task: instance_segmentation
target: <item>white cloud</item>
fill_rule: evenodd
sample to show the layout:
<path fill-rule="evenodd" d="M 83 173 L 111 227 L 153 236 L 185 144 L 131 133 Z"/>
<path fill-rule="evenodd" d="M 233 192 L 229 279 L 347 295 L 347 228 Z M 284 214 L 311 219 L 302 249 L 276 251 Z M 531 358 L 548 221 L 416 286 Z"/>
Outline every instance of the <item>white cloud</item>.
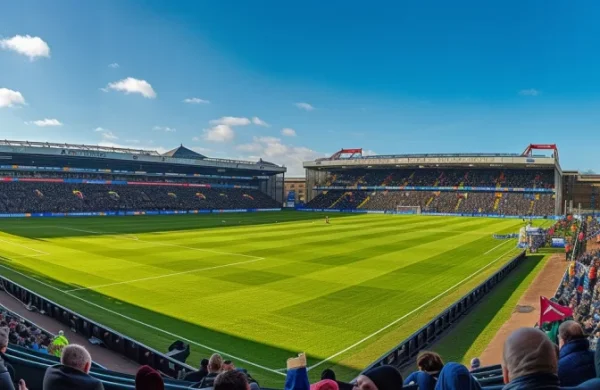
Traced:
<path fill-rule="evenodd" d="M 258 117 L 253 117 L 252 119 L 252 123 L 253 123 L 256 125 L 266 127 L 270 127 L 270 125 L 269 124 Z"/>
<path fill-rule="evenodd" d="M 105 129 L 101 127 L 98 127 L 94 129 L 94 132 L 103 132 L 107 130 L 108 129 Z"/>
<path fill-rule="evenodd" d="M 0 88 L 0 108 L 5 107 L 11 107 L 15 105 L 22 105 L 26 104 L 23 96 L 20 92 L 12 90 L 5 88 Z"/>
<path fill-rule="evenodd" d="M 532 96 L 534 97 L 539 95 L 540 93 L 540 91 L 532 88 L 530 89 L 526 89 L 519 91 L 519 95 L 524 96 Z"/>
<path fill-rule="evenodd" d="M 156 98 L 156 93 L 150 84 L 146 81 L 129 77 L 112 83 L 108 84 L 106 88 L 102 89 L 104 92 L 110 89 L 123 92 L 126 94 L 134 93 L 138 93 L 147 98 Z"/>
<path fill-rule="evenodd" d="M 315 109 L 311 104 L 304 102 L 297 102 L 299 103 L 295 103 L 295 106 L 300 109 L 307 111 L 311 111 Z"/>
<path fill-rule="evenodd" d="M 243 117 L 238 117 L 226 116 L 216 120 L 212 120 L 211 119 L 210 124 L 214 125 L 237 126 L 245 126 L 250 124 L 251 123 L 250 119 Z"/>
<path fill-rule="evenodd" d="M 224 124 L 218 124 L 206 130 L 205 128 L 203 138 L 208 141 L 213 142 L 225 142 L 230 141 L 234 138 L 235 134 L 231 126 Z"/>
<path fill-rule="evenodd" d="M 32 61 L 39 57 L 50 57 L 50 49 L 47 43 L 39 37 L 33 37 L 29 35 L 22 36 L 20 35 L 13 36 L 15 37 L 0 40 L 0 48 L 7 50 L 11 50 L 28 57 Z"/>
<path fill-rule="evenodd" d="M 200 137 L 195 136 L 192 138 L 192 142 L 193 141 L 195 142 L 200 141 Z"/>
<path fill-rule="evenodd" d="M 366 149 L 368 150 L 363 150 L 362 153 L 363 156 L 374 156 L 378 154 L 374 151 L 370 149 Z"/>
<path fill-rule="evenodd" d="M 208 104 L 211 102 L 208 100 L 202 99 L 200 98 L 195 97 L 191 98 L 187 98 L 183 100 L 184 103 L 193 104 Z"/>
<path fill-rule="evenodd" d="M 155 126 L 154 125 L 153 130 L 157 131 L 172 132 L 176 132 L 176 130 L 177 129 L 164 126 Z"/>
<path fill-rule="evenodd" d="M 62 126 L 63 124 L 59 121 L 56 119 L 52 119 L 44 118 L 46 119 L 27 122 L 24 123 L 28 124 L 32 124 L 35 125 L 39 127 L 51 127 Z"/>
<path fill-rule="evenodd" d="M 107 66 L 110 68 L 111 68 L 115 69 L 120 67 L 121 66 L 117 63 L 112 63 Z"/>
<path fill-rule="evenodd" d="M 262 137 L 254 137 L 252 143 L 237 145 L 236 150 L 249 153 L 242 158 L 253 160 L 257 160 L 258 156 L 276 164 L 285 165 L 288 169 L 287 175 L 294 176 L 299 176 L 304 174 L 303 162 L 313 160 L 317 158 L 325 157 L 325 153 L 319 153 L 306 147 L 283 144 L 280 138 L 268 136 Z"/>
<path fill-rule="evenodd" d="M 115 134 L 110 131 L 106 131 L 102 133 L 102 138 L 105 140 L 115 140 L 119 138 L 115 135 Z"/>
<path fill-rule="evenodd" d="M 294 137 L 297 135 L 295 130 L 291 128 L 284 128 L 281 130 L 281 134 L 288 137 Z"/>
<path fill-rule="evenodd" d="M 200 147 L 192 147 L 189 149 L 191 149 L 199 153 L 203 153 L 201 154 L 212 152 L 212 150 L 208 148 Z"/>

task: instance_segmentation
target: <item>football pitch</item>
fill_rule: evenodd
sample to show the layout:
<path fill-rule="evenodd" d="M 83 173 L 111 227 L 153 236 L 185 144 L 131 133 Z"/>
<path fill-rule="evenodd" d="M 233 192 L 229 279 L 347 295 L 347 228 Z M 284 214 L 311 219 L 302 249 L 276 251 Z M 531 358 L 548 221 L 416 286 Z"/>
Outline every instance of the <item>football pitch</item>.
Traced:
<path fill-rule="evenodd" d="M 161 351 L 178 338 L 191 344 L 192 354 L 187 362 L 193 365 L 217 350 L 267 384 L 279 384 L 284 380 L 285 360 L 299 352 L 307 352 L 311 375 L 318 375 L 324 368 L 333 368 L 341 379 L 348 379 L 396 345 L 519 253 L 515 240 L 498 241 L 492 238 L 493 233 L 515 233 L 523 224 L 522 220 L 454 217 L 330 214 L 331 224 L 324 224 L 324 214 L 295 212 L 233 214 L 0 220 L 0 274 L 65 306 Z"/>

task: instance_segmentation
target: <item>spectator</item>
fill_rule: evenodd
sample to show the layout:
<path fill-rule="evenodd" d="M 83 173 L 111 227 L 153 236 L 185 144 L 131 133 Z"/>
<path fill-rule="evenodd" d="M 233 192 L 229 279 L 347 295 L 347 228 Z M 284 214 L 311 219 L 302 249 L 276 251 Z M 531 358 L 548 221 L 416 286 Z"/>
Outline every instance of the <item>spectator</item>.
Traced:
<path fill-rule="evenodd" d="M 505 385 L 504 390 L 539 389 L 559 389 L 559 381 L 557 373 L 558 365 L 554 344 L 548 338 L 541 330 L 534 328 L 520 328 L 513 332 L 506 340 L 504 344 L 502 369 Z"/>
<path fill-rule="evenodd" d="M 580 324 L 574 321 L 566 321 L 559 326 L 559 349 L 560 347 L 558 366 L 558 374 L 560 382 L 562 386 L 575 386 L 595 377 L 594 352 L 590 351 L 589 346 L 589 342 L 586 337 Z"/>
<path fill-rule="evenodd" d="M 193 387 L 200 388 L 212 388 L 215 380 L 218 375 L 221 371 L 223 362 L 223 360 L 220 354 L 215 353 L 210 357 L 208 367 L 208 373 L 197 386 Z"/>
<path fill-rule="evenodd" d="M 387 365 L 376 367 L 371 369 L 362 374 L 357 378 L 356 387 L 357 390 L 398 390 L 403 388 L 403 379 L 401 374 L 395 367 Z"/>
<path fill-rule="evenodd" d="M 6 361 L 6 357 L 5 354 L 7 350 L 8 344 L 9 332 L 10 332 L 8 327 L 2 327 L 0 330 L 0 389 L 14 390 L 13 381 L 11 375 L 9 371 L 9 367 L 10 367 Z"/>
<path fill-rule="evenodd" d="M 338 383 L 334 380 L 329 379 L 325 379 L 313 384 L 310 386 L 310 390 L 338 390 L 340 389 Z"/>
<path fill-rule="evenodd" d="M 404 385 L 417 384 L 420 390 L 432 390 L 435 388 L 440 372 L 444 366 L 440 355 L 434 352 L 426 351 L 422 351 L 417 356 L 417 366 L 419 371 L 414 372 L 408 376 L 404 382 Z"/>
<path fill-rule="evenodd" d="M 336 380 L 336 376 L 334 371 L 330 369 L 326 369 L 322 372 L 321 376 L 321 380 Z"/>
<path fill-rule="evenodd" d="M 250 386 L 246 376 L 243 372 L 235 370 L 228 370 L 223 372 L 216 377 L 214 381 L 214 390 L 250 390 Z"/>
<path fill-rule="evenodd" d="M 61 360 L 61 364 L 53 366 L 47 368 L 43 381 L 43 390 L 69 390 L 73 389 L 90 390 L 103 390 L 104 388 L 101 382 L 97 379 L 89 375 L 92 361 L 90 354 L 84 347 L 76 344 L 72 344 L 62 348 Z"/>
<path fill-rule="evenodd" d="M 223 362 L 221 369 L 222 372 L 226 371 L 235 370 L 235 366 L 232 362 L 231 360 L 227 360 Z"/>
<path fill-rule="evenodd" d="M 162 378 L 160 374 L 150 366 L 145 365 L 140 368 L 136 374 L 135 381 L 135 390 L 164 390 L 164 383 Z"/>
<path fill-rule="evenodd" d="M 457 363 L 447 363 L 440 373 L 439 378 L 435 387 L 435 390 L 481 390 L 481 386 L 479 384 L 471 375 L 465 366 Z M 422 390 L 420 386 L 418 390 Z"/>
<path fill-rule="evenodd" d="M 476 370 L 476 369 L 480 368 L 481 364 L 479 358 L 476 357 L 472 359 L 470 365 L 470 371 Z"/>
<path fill-rule="evenodd" d="M 207 359 L 202 359 L 199 370 L 194 372 L 188 373 L 184 378 L 185 381 L 194 382 L 201 382 L 208 373 L 208 368 L 209 360 Z"/>

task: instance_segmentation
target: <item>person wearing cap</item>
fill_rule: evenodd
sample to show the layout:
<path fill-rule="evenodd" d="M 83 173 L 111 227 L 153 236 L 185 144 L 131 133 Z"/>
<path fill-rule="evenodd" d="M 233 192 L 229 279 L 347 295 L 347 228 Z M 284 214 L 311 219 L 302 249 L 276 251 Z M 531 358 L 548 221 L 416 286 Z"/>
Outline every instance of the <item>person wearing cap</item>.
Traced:
<path fill-rule="evenodd" d="M 135 390 L 164 390 L 164 382 L 161 376 L 158 372 L 148 365 L 145 365 L 140 368 L 136 374 L 135 381 Z"/>
<path fill-rule="evenodd" d="M 476 369 L 480 368 L 481 364 L 479 358 L 476 357 L 472 359 L 470 365 L 470 371 L 476 370 Z"/>
<path fill-rule="evenodd" d="M 386 365 L 372 368 L 360 375 L 357 379 L 355 387 L 356 390 L 401 390 L 403 387 L 403 377 L 396 367 Z"/>
<path fill-rule="evenodd" d="M 198 371 L 191 372 L 185 375 L 184 380 L 190 382 L 201 382 L 208 373 L 208 368 L 209 360 L 205 358 L 201 360 L 200 367 Z"/>

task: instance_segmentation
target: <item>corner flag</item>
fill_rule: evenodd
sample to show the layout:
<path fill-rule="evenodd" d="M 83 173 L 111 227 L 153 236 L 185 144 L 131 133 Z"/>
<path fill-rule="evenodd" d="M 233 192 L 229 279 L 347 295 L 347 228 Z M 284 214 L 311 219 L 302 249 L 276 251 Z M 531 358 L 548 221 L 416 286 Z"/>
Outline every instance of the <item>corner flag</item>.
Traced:
<path fill-rule="evenodd" d="M 561 321 L 569 317 L 573 317 L 573 313 L 572 309 L 557 304 L 544 297 L 540 296 L 540 316 L 539 327 L 544 323 L 551 323 L 557 321 Z"/>

